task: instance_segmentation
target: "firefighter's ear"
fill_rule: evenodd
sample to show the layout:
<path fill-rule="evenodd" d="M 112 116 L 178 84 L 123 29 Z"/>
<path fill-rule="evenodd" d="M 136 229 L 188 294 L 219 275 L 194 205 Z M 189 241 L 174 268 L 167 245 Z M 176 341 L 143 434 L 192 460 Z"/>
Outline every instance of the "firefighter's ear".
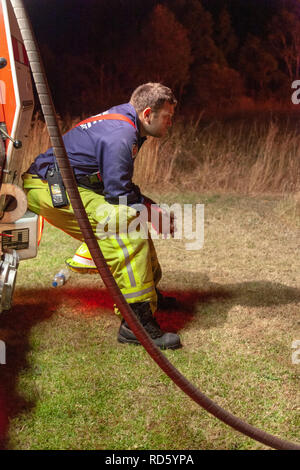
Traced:
<path fill-rule="evenodd" d="M 150 122 L 149 121 L 152 111 L 151 107 L 148 107 L 144 109 L 143 113 L 143 117 L 146 122 Z"/>

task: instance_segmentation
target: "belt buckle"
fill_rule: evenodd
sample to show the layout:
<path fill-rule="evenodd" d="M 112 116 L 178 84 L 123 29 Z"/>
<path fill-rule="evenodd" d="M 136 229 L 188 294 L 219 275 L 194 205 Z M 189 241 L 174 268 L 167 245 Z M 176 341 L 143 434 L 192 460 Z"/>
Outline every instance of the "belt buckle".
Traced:
<path fill-rule="evenodd" d="M 98 183 L 97 182 L 98 180 L 95 174 L 90 174 L 92 175 L 88 175 L 87 178 L 90 184 Z"/>

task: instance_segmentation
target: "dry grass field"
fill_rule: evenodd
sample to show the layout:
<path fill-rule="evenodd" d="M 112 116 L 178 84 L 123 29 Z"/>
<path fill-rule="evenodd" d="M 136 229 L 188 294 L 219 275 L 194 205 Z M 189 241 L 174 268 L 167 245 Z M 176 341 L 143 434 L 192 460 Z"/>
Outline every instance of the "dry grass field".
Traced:
<path fill-rule="evenodd" d="M 266 447 L 232 430 L 200 408 L 172 384 L 142 348 L 119 344 L 115 341 L 120 320 L 112 313 L 112 301 L 98 276 L 72 274 L 67 284 L 56 290 L 51 287 L 51 279 L 77 247 L 77 242 L 47 224 L 38 257 L 20 264 L 13 308 L 0 316 L 0 338 L 7 343 L 7 365 L 0 365 L 0 385 L 2 405 L 2 447 L 13 449 L 262 449 Z M 173 186 L 170 192 L 151 192 L 153 197 L 164 203 L 203 203 L 205 208 L 205 239 L 203 249 L 196 251 L 187 251 L 183 240 L 155 240 L 164 275 L 161 284 L 162 291 L 176 295 L 182 306 L 173 312 L 157 312 L 157 318 L 162 327 L 180 333 L 183 349 L 164 352 L 174 365 L 204 393 L 223 407 L 255 426 L 288 440 L 299 442 L 299 365 L 292 362 L 292 342 L 300 337 L 300 262 L 299 257 L 300 219 L 296 202 L 291 196 L 242 196 L 231 194 L 187 192 L 175 194 Z"/>

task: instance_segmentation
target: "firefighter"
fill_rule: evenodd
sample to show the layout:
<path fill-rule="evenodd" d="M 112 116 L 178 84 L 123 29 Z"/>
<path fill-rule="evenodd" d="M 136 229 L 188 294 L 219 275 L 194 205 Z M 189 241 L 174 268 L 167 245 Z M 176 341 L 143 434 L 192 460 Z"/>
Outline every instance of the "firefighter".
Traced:
<path fill-rule="evenodd" d="M 83 121 L 64 135 L 64 143 L 77 182 L 80 195 L 88 217 L 106 261 L 122 293 L 140 322 L 158 347 L 162 349 L 176 349 L 182 346 L 178 334 L 161 330 L 153 315 L 157 308 L 157 285 L 161 277 L 161 271 L 154 246 L 148 231 L 142 223 L 143 229 L 133 237 L 129 229 L 142 214 L 145 221 L 151 221 L 153 202 L 141 193 L 140 189 L 132 181 L 135 158 L 144 141 L 150 136 L 159 138 L 164 136 L 171 125 L 177 101 L 170 89 L 159 83 L 147 83 L 134 90 L 128 103 L 116 106 L 101 114 Z M 38 155 L 24 176 L 24 188 L 27 194 L 29 209 L 42 216 L 50 223 L 77 239 L 84 241 L 70 204 L 55 208 L 59 187 L 51 185 L 57 168 L 52 147 L 44 153 Z M 130 329 L 127 323 L 122 319 L 117 339 L 122 343 L 140 344 L 138 340 Z M 155 229 L 162 234 L 163 226 L 160 214 Z M 171 224 L 169 231 L 172 236 L 174 228 Z"/>

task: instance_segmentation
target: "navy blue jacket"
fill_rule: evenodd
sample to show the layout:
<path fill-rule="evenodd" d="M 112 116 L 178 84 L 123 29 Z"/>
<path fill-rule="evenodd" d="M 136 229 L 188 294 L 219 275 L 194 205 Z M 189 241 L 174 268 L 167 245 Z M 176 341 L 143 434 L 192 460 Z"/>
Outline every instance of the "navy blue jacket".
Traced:
<path fill-rule="evenodd" d="M 135 125 L 136 129 L 128 122 L 116 120 L 103 120 L 85 124 L 72 129 L 63 136 L 64 142 L 70 163 L 76 176 L 85 175 L 100 172 L 104 186 L 104 195 L 107 202 L 117 205 L 119 196 L 126 196 L 129 205 L 142 202 L 143 198 L 138 187 L 132 183 L 134 164 L 134 159 L 141 146 L 146 139 L 140 136 L 138 124 L 138 117 L 135 109 L 129 102 L 110 109 L 103 114 L 117 113 L 128 117 Z M 48 169 L 54 167 L 54 157 L 52 147 L 44 153 L 38 155 L 27 173 L 37 174 L 41 179 L 45 179 Z"/>

